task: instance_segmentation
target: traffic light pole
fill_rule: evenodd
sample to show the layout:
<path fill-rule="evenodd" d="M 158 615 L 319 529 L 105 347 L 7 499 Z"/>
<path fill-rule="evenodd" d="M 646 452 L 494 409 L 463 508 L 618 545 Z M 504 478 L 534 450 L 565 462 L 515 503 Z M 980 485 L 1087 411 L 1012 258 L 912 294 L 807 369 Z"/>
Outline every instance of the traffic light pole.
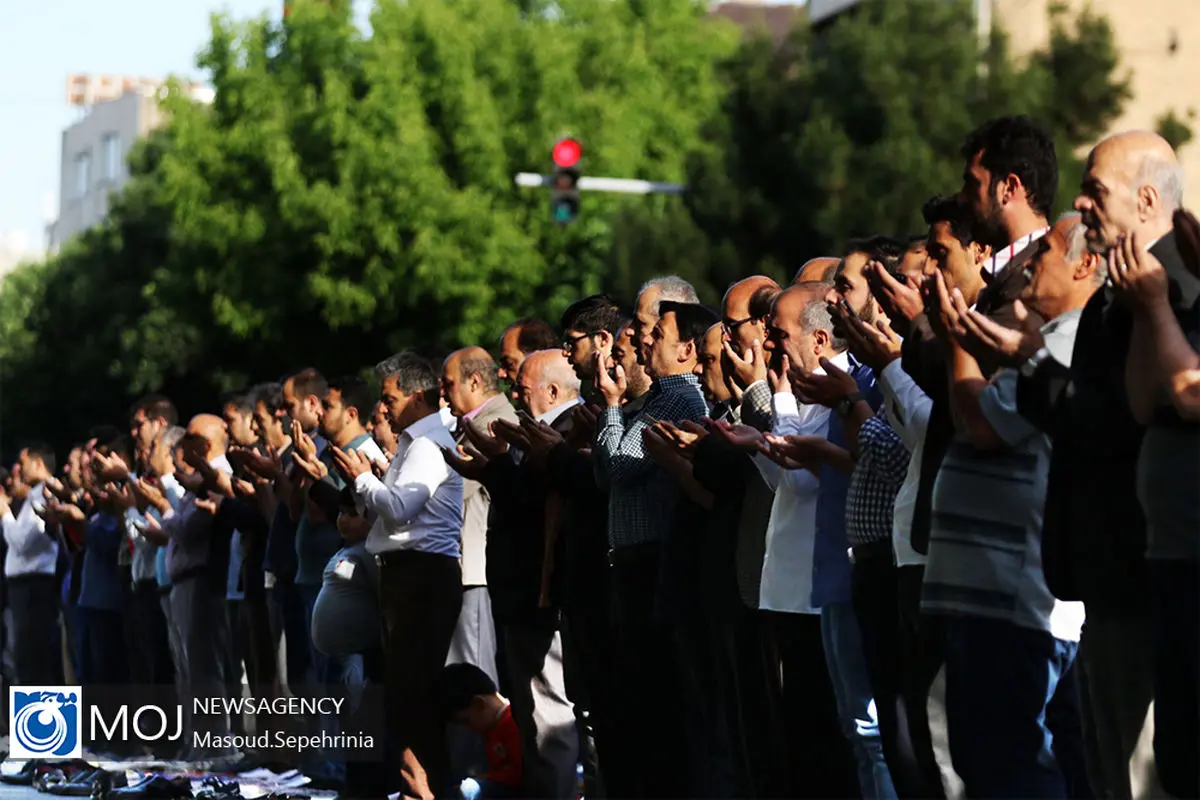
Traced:
<path fill-rule="evenodd" d="M 593 177 L 583 176 L 578 179 L 575 188 L 580 191 L 593 191 L 630 194 L 684 194 L 686 187 L 678 184 L 630 179 Z M 553 187 L 553 176 L 531 173 L 518 173 L 515 178 L 516 186 L 531 188 Z"/>

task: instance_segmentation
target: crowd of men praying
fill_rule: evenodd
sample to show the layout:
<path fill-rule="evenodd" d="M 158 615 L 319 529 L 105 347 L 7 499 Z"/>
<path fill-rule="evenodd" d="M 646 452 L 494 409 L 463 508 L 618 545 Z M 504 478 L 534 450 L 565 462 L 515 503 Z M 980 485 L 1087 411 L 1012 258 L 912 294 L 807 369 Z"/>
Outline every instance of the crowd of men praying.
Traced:
<path fill-rule="evenodd" d="M 874 234 L 801 265 L 788 286 L 761 275 L 738 280 L 713 309 L 680 277 L 650 279 L 632 299 L 593 295 L 574 302 L 554 325 L 533 318 L 512 322 L 492 353 L 485 343 L 442 354 L 402 350 L 375 365 L 375 380 L 325 375 L 312 367 L 228 396 L 210 412 L 181 420 L 168 397 L 144 397 L 121 425 L 96 427 L 60 462 L 50 448 L 29 442 L 10 471 L 2 496 L 6 606 L 15 684 L 156 684 L 206 694 L 375 686 L 387 696 L 388 756 L 371 766 L 324 752 L 310 768 L 353 797 L 450 796 L 494 757 L 446 706 L 443 677 L 448 664 L 476 666 L 519 731 L 520 768 L 483 785 L 483 796 L 576 798 L 580 763 L 587 796 L 944 798 L 955 780 L 967 797 L 1130 797 L 1149 783 L 1176 797 L 1200 796 L 1200 588 L 1200 222 L 1182 209 L 1183 175 L 1170 144 L 1151 132 L 1115 134 L 1092 149 L 1072 212 L 1055 215 L 1059 173 L 1052 139 L 1019 115 L 987 121 L 962 145 L 963 187 L 923 204 L 924 228 L 900 239 Z M 1150 725 L 1154 758 L 1133 758 Z"/>

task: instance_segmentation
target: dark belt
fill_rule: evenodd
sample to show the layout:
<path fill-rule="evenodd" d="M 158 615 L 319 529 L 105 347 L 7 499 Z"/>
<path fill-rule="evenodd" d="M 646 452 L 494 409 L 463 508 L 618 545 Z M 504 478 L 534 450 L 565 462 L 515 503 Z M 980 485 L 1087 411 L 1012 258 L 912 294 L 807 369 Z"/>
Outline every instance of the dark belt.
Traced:
<path fill-rule="evenodd" d="M 440 559 L 446 559 L 458 562 L 457 558 L 443 554 L 412 550 L 391 550 L 378 553 L 374 555 L 376 564 L 381 567 L 408 564 L 430 563 Z"/>
<path fill-rule="evenodd" d="M 871 561 L 886 560 L 892 563 L 893 557 L 892 543 L 890 537 L 851 547 L 849 551 L 849 557 L 852 564 L 856 564 Z"/>

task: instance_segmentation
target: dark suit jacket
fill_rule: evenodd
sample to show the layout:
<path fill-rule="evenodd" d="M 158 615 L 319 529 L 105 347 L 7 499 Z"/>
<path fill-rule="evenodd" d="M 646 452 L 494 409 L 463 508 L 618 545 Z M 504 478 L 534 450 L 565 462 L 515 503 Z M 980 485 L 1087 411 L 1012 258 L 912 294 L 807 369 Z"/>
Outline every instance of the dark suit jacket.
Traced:
<path fill-rule="evenodd" d="M 927 553 L 930 533 L 933 489 L 944 457 L 954 435 L 953 417 L 950 402 L 948 373 L 945 355 L 926 318 L 922 316 L 914 320 L 912 333 L 903 343 L 902 368 L 933 401 L 922 452 L 920 482 L 914 510 L 911 539 L 913 547 L 919 553 Z M 1002 325 L 1017 327 L 1012 306 L 1028 284 L 1024 271 L 1039 246 L 1039 240 L 1033 242 L 1010 260 L 982 291 L 976 303 L 976 309 Z M 994 374 L 999 365 L 980 363 L 984 375 Z"/>
<path fill-rule="evenodd" d="M 552 608 L 539 608 L 546 541 L 546 499 L 550 488 L 548 479 L 538 470 L 526 463 L 516 463 L 509 453 L 489 461 L 481 482 L 487 489 L 491 499 L 486 547 L 487 579 L 494 617 L 500 624 L 556 624 L 558 599 L 552 595 Z M 571 415 L 563 413 L 553 424 L 554 428 L 565 435 L 569 430 Z M 553 564 L 563 563 L 563 538 L 560 521 Z"/>
<path fill-rule="evenodd" d="M 1058 598 L 1121 611 L 1144 609 L 1149 588 L 1144 555 L 1146 544 L 1145 520 L 1136 494 L 1136 465 L 1144 429 L 1132 418 L 1126 393 L 1124 373 L 1132 326 L 1132 312 L 1105 288 L 1095 293 L 1082 313 L 1069 370 L 1048 358 L 1033 375 L 1022 375 L 1018 385 L 1018 410 L 1052 437 L 1053 447 L 1045 510 L 1042 546 L 1043 568 L 1049 589 Z M 1172 233 L 1150 249 L 1170 275 L 1172 302 L 1177 308 L 1195 301 L 1200 284 L 1184 267 Z"/>

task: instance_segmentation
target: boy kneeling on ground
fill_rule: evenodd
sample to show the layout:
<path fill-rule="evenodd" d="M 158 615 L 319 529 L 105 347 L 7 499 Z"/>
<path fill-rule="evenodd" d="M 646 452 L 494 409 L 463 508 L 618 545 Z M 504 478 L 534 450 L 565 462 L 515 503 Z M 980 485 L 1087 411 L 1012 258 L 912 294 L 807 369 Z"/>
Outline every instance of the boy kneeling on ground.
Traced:
<path fill-rule="evenodd" d="M 486 751 L 487 771 L 476 779 L 480 788 L 477 797 L 483 800 L 494 798 L 514 798 L 522 796 L 523 774 L 521 739 L 508 702 L 498 692 L 496 685 L 486 673 L 471 664 L 457 663 L 445 667 L 438 683 L 438 696 L 443 712 L 450 721 L 464 726 L 483 737 Z"/>

